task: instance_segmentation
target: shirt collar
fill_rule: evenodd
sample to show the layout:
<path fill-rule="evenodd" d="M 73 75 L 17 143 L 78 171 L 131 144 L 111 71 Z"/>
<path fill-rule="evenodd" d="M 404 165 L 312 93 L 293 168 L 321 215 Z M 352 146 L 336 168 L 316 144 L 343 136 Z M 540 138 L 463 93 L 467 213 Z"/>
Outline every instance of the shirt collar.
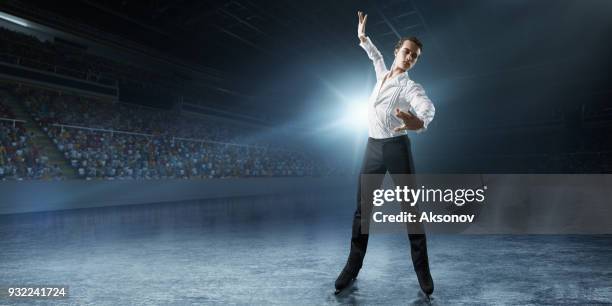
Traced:
<path fill-rule="evenodd" d="M 398 76 L 396 81 L 401 85 L 403 86 L 407 86 L 412 81 L 407 71 Z"/>
<path fill-rule="evenodd" d="M 397 85 L 402 86 L 408 86 L 412 81 L 407 71 L 397 76 L 391 80 L 391 82 Z M 390 75 L 392 71 L 388 71 L 387 74 Z"/>

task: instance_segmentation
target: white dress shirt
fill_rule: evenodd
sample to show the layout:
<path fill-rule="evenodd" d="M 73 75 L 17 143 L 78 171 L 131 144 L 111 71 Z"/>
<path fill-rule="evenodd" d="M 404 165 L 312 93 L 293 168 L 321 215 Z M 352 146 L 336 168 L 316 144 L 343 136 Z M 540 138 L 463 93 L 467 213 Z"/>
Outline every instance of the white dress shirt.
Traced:
<path fill-rule="evenodd" d="M 398 108 L 402 111 L 409 111 L 416 115 L 424 124 L 423 128 L 416 131 L 418 133 L 425 131 L 435 115 L 435 109 L 433 104 L 426 94 L 422 86 L 409 78 L 408 73 L 403 73 L 385 81 L 381 89 L 381 84 L 387 75 L 391 73 L 386 67 L 382 55 L 367 36 L 365 41 L 359 44 L 367 53 L 368 57 L 372 60 L 375 69 L 377 82 L 368 102 L 368 119 L 369 127 L 368 129 L 369 137 L 379 139 L 388 138 L 407 134 L 407 130 L 396 132 L 394 128 L 403 126 L 403 121 L 395 116 L 395 109 Z"/>

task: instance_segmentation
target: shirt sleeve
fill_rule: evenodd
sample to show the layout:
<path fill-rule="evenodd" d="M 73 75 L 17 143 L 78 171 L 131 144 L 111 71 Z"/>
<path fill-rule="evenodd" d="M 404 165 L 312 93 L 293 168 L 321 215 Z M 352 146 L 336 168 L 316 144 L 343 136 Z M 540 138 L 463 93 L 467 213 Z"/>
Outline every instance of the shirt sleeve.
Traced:
<path fill-rule="evenodd" d="M 366 37 L 365 41 L 359 44 L 366 52 L 368 56 L 373 62 L 376 74 L 376 78 L 379 79 L 383 78 L 386 73 L 387 73 L 387 69 L 382 55 L 380 52 L 372 42 L 369 37 Z"/>
<path fill-rule="evenodd" d="M 425 92 L 424 88 L 419 84 L 414 84 L 413 88 L 409 93 L 408 101 L 415 114 L 419 119 L 423 121 L 423 127 L 415 132 L 420 133 L 426 131 L 428 126 L 433 119 L 435 114 L 435 108 L 432 102 L 428 97 Z"/>

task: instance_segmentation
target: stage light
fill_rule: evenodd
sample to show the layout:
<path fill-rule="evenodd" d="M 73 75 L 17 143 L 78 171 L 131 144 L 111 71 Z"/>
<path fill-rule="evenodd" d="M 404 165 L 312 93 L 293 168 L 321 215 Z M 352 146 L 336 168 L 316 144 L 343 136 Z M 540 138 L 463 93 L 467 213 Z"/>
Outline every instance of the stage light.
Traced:
<path fill-rule="evenodd" d="M 0 19 L 2 19 L 16 24 L 20 25 L 24 27 L 28 27 L 28 23 L 21 19 L 2 12 L 0 12 Z"/>
<path fill-rule="evenodd" d="M 348 103 L 345 113 L 343 122 L 347 123 L 348 127 L 358 129 L 363 129 L 367 128 L 368 124 L 368 109 L 366 101 L 356 101 L 358 102 Z"/>

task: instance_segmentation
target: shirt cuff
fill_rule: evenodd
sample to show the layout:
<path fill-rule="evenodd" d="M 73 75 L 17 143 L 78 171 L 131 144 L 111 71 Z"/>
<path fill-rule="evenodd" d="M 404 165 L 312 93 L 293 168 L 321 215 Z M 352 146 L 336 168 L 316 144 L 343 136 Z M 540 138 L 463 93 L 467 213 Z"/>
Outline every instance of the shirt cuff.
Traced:
<path fill-rule="evenodd" d="M 428 128 L 424 126 L 423 128 L 422 128 L 414 131 L 418 134 L 425 132 L 427 129 Z"/>
<path fill-rule="evenodd" d="M 365 38 L 365 41 L 361 41 L 360 39 L 359 47 L 360 46 L 365 50 L 369 52 L 371 48 L 372 44 L 372 43 L 369 37 L 367 35 Z"/>
<path fill-rule="evenodd" d="M 430 119 L 422 119 L 422 118 L 417 116 L 419 119 L 423 121 L 423 127 L 420 129 L 414 131 L 418 134 L 419 134 L 426 131 L 428 127 L 428 126 L 432 120 Z"/>

